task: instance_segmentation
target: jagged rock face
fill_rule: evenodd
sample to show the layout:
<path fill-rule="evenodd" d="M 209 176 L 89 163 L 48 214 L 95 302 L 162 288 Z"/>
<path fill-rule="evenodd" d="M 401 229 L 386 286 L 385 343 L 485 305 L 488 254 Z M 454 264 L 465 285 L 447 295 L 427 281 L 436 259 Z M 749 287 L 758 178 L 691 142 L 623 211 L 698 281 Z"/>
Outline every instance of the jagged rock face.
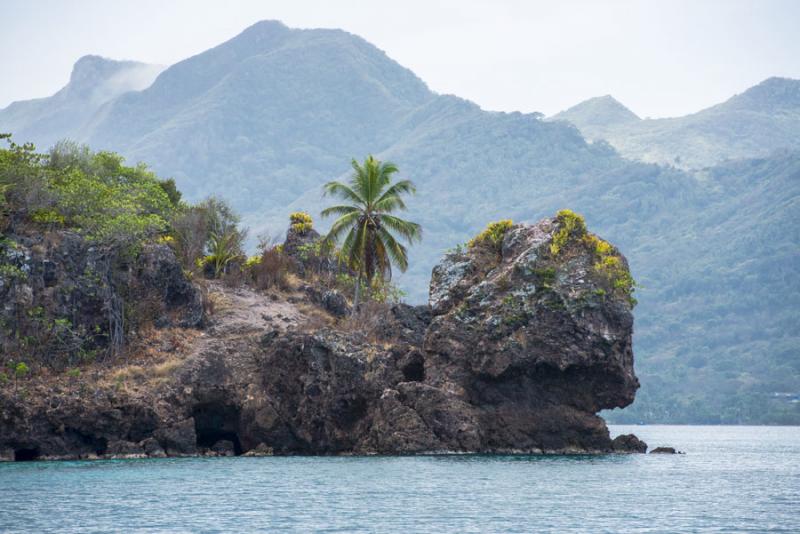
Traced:
<path fill-rule="evenodd" d="M 581 386 L 552 392 L 563 402 L 590 412 L 625 406 L 632 402 L 638 385 L 633 369 L 631 303 L 625 298 L 615 297 L 602 273 L 597 272 L 595 255 L 580 243 L 555 255 L 549 250 L 559 223 L 553 218 L 534 225 L 515 225 L 504 237 L 500 257 L 492 257 L 494 252 L 477 249 L 449 255 L 433 270 L 430 303 L 434 318 L 426 337 L 425 348 L 428 353 L 440 355 L 448 362 L 457 361 L 455 373 L 453 364 L 441 368 L 442 380 L 458 380 L 459 373 L 468 372 L 473 379 L 497 381 L 521 380 L 525 377 L 536 377 L 535 383 L 569 377 Z"/>
<path fill-rule="evenodd" d="M 25 361 L 30 365 L 42 364 L 56 369 L 80 363 L 80 356 L 99 354 L 108 347 L 112 336 L 112 315 L 122 316 L 141 306 L 141 315 L 157 316 L 162 327 L 172 323 L 187 327 L 200 325 L 203 318 L 202 295 L 186 278 L 172 250 L 167 245 L 149 244 L 134 257 L 126 259 L 117 248 L 103 247 L 71 232 L 50 232 L 12 236 L 0 243 L 0 263 L 5 268 L 0 274 L 0 350 L 5 357 Z M 39 343 L 23 351 L 17 340 L 25 337 L 36 338 Z M 52 335 L 43 335 L 50 330 Z"/>
<path fill-rule="evenodd" d="M 597 272 L 595 254 L 580 241 L 555 255 L 550 251 L 554 235 L 561 225 L 555 218 L 531 226 L 519 225 L 506 232 L 501 251 L 479 247 L 448 255 L 433 271 L 429 301 L 434 316 L 425 338 L 427 383 L 450 394 L 450 404 L 463 425 L 458 434 L 470 438 L 459 445 L 482 450 L 601 450 L 610 448 L 606 426 L 595 414 L 602 409 L 626 406 L 632 402 L 638 385 L 633 369 L 631 304 L 627 298 L 612 295 L 604 274 Z"/>
<path fill-rule="evenodd" d="M 136 394 L 106 389 L 88 399 L 76 394 L 60 396 L 55 411 L 44 402 L 21 403 L 9 392 L 0 391 L 0 455 L 35 454 L 41 457 L 225 455 L 236 454 L 398 454 L 432 452 L 495 452 L 554 453 L 644 452 L 647 446 L 631 434 L 612 440 L 598 410 L 630 404 L 639 385 L 633 371 L 631 302 L 610 288 L 583 236 L 554 254 L 551 245 L 562 224 L 557 218 L 513 227 L 506 233 L 500 250 L 477 247 L 445 257 L 433 272 L 430 307 L 399 305 L 387 309 L 380 341 L 367 339 L 364 334 L 328 327 L 311 332 L 293 327 L 271 328 L 216 325 L 170 378 Z M 254 294 L 242 301 L 252 305 Z"/>
<path fill-rule="evenodd" d="M 310 274 L 329 274 L 338 272 L 341 267 L 329 255 L 320 253 L 321 242 L 322 238 L 316 230 L 312 229 L 299 231 L 290 225 L 283 246 L 283 252 L 293 261 L 295 271 L 301 276 L 306 276 Z"/>

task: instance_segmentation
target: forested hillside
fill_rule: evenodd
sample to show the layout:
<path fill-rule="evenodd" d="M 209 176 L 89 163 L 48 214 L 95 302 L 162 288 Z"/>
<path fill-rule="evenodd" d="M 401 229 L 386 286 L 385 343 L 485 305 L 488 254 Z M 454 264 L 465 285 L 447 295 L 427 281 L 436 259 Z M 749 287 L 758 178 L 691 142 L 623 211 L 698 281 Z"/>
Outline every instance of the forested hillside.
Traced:
<path fill-rule="evenodd" d="M 781 78 L 770 78 L 723 103 L 683 117 L 642 120 L 610 96 L 590 99 L 552 117 L 553 120 L 567 121 L 575 125 L 590 140 L 606 140 L 625 157 L 688 169 L 697 169 L 739 159 L 768 156 L 777 149 L 800 149 L 800 80 Z"/>

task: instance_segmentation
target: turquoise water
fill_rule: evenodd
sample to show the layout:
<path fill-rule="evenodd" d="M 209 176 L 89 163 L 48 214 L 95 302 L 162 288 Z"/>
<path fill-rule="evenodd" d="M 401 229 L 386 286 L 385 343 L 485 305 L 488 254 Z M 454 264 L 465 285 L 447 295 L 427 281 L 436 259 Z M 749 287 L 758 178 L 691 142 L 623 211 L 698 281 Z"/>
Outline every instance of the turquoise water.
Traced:
<path fill-rule="evenodd" d="M 613 426 L 612 434 L 635 432 L 652 446 L 671 445 L 687 452 L 686 456 L 648 455 L 588 457 L 466 456 L 389 457 L 303 457 L 178 459 L 0 464 L 0 532 L 204 531 L 437 532 L 800 532 L 800 427 L 767 427 Z"/>

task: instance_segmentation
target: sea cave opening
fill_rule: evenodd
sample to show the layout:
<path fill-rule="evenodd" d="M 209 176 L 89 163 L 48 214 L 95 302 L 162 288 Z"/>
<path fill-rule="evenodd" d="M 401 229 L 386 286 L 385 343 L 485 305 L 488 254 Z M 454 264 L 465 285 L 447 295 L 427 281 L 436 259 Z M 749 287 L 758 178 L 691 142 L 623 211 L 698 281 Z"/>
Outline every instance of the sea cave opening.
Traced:
<path fill-rule="evenodd" d="M 38 459 L 40 455 L 40 452 L 38 448 L 22 448 L 14 450 L 14 461 L 17 462 L 34 461 Z"/>
<path fill-rule="evenodd" d="M 236 456 L 240 455 L 244 452 L 239 437 L 239 424 L 240 412 L 238 408 L 232 405 L 220 402 L 210 402 L 197 405 L 193 411 L 197 444 L 199 448 L 211 449 L 214 445 L 223 440 L 233 443 L 233 451 Z"/>

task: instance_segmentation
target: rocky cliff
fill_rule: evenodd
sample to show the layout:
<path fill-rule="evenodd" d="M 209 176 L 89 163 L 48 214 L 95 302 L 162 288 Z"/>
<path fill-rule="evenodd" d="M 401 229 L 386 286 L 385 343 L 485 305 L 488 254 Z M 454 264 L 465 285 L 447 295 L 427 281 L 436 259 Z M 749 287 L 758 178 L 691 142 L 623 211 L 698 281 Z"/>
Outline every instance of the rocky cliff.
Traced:
<path fill-rule="evenodd" d="M 73 376 L 40 376 L 0 388 L 0 458 L 23 459 L 255 454 L 395 454 L 436 452 L 571 453 L 643 452 L 647 446 L 631 435 L 612 440 L 598 410 L 631 404 L 638 385 L 633 369 L 631 284 L 625 260 L 615 248 L 587 232 L 581 220 L 564 211 L 537 224 L 510 226 L 492 240 L 476 241 L 467 248 L 447 255 L 433 270 L 429 306 L 394 305 L 375 308 L 380 328 L 366 336 L 350 320 L 330 313 L 308 296 L 318 292 L 306 282 L 288 292 L 259 292 L 212 283 L 209 292 L 215 311 L 202 331 L 172 321 L 153 332 L 145 352 L 126 363 Z M 157 272 L 169 272 L 165 255 Z"/>

